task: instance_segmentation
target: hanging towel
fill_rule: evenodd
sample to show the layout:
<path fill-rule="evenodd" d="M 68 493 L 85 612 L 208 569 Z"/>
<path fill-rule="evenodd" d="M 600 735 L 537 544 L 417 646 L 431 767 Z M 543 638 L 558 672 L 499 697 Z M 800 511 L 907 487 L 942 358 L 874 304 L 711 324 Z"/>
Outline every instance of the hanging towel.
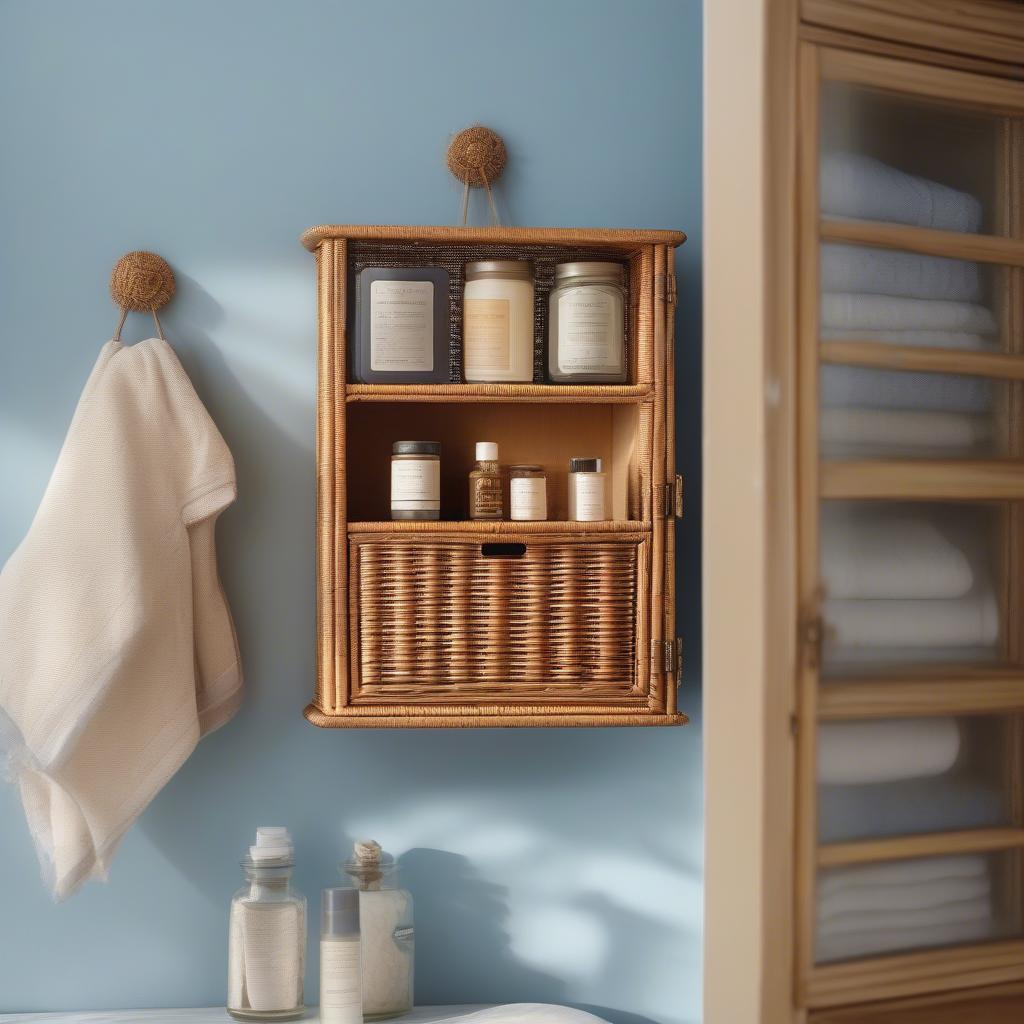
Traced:
<path fill-rule="evenodd" d="M 818 749 L 818 780 L 820 784 L 853 784 L 890 781 L 938 775 L 953 767 L 959 754 L 961 741 L 958 722 L 951 718 L 911 718 L 871 721 L 827 722 L 820 725 Z"/>
<path fill-rule="evenodd" d="M 910 600 L 832 599 L 824 601 L 823 613 L 830 642 L 839 648 L 870 647 L 924 647 L 940 644 L 948 646 L 986 646 L 995 643 L 999 636 L 999 608 L 992 588 L 985 587 L 963 598 Z"/>
<path fill-rule="evenodd" d="M 115 341 L 105 345 L 84 389 L 54 471 L 29 532 L 0 574 L 0 715 L 14 739 L 11 760 L 44 873 L 58 899 L 66 898 L 87 878 L 105 876 L 116 847 L 128 828 L 193 750 L 200 736 L 224 723 L 240 705 L 241 672 L 231 616 L 217 575 L 213 523 L 236 494 L 233 458 L 169 345 L 153 338 L 128 348 Z"/>
<path fill-rule="evenodd" d="M 920 514 L 856 507 L 827 505 L 822 515 L 821 574 L 826 597 L 830 599 L 930 599 L 964 597 L 971 591 L 975 581 L 975 570 L 966 553 L 951 541 L 937 525 Z"/>
<path fill-rule="evenodd" d="M 941 453 L 965 454 L 991 447 L 992 421 L 989 416 L 964 413 L 848 408 L 828 408 L 821 410 L 819 422 L 821 452 L 824 457 L 858 457 L 873 453 L 895 457 L 904 454 L 926 457 L 937 456 Z"/>
<path fill-rule="evenodd" d="M 826 407 L 849 407 L 979 413 L 991 409 L 993 400 L 993 383 L 987 378 L 911 371 L 894 371 L 839 365 L 824 365 L 821 370 L 821 404 Z"/>
<path fill-rule="evenodd" d="M 938 777 L 856 785 L 830 785 L 820 787 L 818 795 L 818 833 L 820 843 L 832 843 L 926 833 L 995 827 L 1006 823 L 1005 795 L 1000 787 L 957 776 L 957 771 Z"/>
<path fill-rule="evenodd" d="M 951 231 L 978 232 L 982 222 L 982 206 L 977 198 L 942 184 L 903 172 L 867 155 L 843 151 L 825 151 L 821 154 L 819 183 L 821 212 L 828 216 L 884 221 Z"/>
<path fill-rule="evenodd" d="M 958 331 L 920 330 L 875 330 L 827 328 L 822 327 L 819 333 L 822 340 L 867 341 L 875 343 L 901 346 L 947 348 L 968 351 L 1000 351 L 1000 340 L 997 336 Z"/>
<path fill-rule="evenodd" d="M 977 263 L 904 251 L 835 243 L 823 243 L 820 248 L 820 289 L 824 292 L 868 293 L 881 295 L 977 302 L 981 295 L 981 280 L 979 267 Z"/>
<path fill-rule="evenodd" d="M 988 307 L 975 303 L 933 298 L 911 298 L 889 295 L 868 294 L 846 291 L 823 291 L 821 295 L 820 315 L 822 329 L 833 331 L 933 331 L 988 335 L 996 335 L 998 328 L 994 317 Z"/>

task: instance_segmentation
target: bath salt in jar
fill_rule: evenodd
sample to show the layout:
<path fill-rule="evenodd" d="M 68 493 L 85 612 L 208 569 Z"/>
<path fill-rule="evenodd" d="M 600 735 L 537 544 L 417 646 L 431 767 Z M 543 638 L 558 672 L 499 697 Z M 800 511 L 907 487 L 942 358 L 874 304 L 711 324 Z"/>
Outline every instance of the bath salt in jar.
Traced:
<path fill-rule="evenodd" d="M 628 380 L 625 353 L 625 312 L 626 304 L 625 271 L 620 264 L 608 262 L 574 262 L 559 264 L 555 270 L 555 286 L 549 298 L 548 371 L 550 380 L 559 383 L 624 383 Z"/>
<path fill-rule="evenodd" d="M 359 891 L 359 913 L 361 948 L 363 1014 L 364 1020 L 381 1020 L 401 1015 L 411 1010 L 413 1005 L 414 948 L 413 903 L 410 893 L 398 887 L 397 871 L 393 857 L 383 851 L 373 839 L 355 842 L 352 857 L 342 866 Z"/>
<path fill-rule="evenodd" d="M 532 264 L 528 261 L 494 260 L 466 264 L 463 312 L 463 369 L 466 382 L 531 382 L 533 378 L 534 330 L 534 289 Z"/>
<path fill-rule="evenodd" d="M 391 519 L 396 520 L 438 520 L 440 516 L 440 464 L 441 444 L 434 441 L 398 441 L 393 444 L 391 462 Z"/>

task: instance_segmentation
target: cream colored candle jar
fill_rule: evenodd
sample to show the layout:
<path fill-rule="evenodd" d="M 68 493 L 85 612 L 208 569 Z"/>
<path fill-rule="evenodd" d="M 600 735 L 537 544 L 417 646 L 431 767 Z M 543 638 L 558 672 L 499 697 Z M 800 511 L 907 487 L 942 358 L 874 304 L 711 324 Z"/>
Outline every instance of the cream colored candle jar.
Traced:
<path fill-rule="evenodd" d="M 531 382 L 533 378 L 534 328 L 534 298 L 533 267 L 529 261 L 493 260 L 466 264 L 463 315 L 463 366 L 465 380 L 470 383 L 489 382 Z"/>

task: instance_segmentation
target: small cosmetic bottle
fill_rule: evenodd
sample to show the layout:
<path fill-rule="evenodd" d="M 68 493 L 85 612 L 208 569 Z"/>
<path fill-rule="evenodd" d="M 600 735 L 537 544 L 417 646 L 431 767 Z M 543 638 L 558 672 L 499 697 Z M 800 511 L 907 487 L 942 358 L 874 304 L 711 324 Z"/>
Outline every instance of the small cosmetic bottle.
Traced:
<path fill-rule="evenodd" d="M 320 1024 L 363 1024 L 359 891 L 350 887 L 322 889 L 321 912 L 320 972 Z"/>
<path fill-rule="evenodd" d="M 501 520 L 503 513 L 502 480 L 498 461 L 500 453 L 496 442 L 477 442 L 475 447 L 476 463 L 469 476 L 469 518 L 473 520 Z"/>
<path fill-rule="evenodd" d="M 570 458 L 568 481 L 569 499 L 569 519 L 576 521 L 603 521 L 607 519 L 606 476 L 601 458 L 577 458 Z"/>

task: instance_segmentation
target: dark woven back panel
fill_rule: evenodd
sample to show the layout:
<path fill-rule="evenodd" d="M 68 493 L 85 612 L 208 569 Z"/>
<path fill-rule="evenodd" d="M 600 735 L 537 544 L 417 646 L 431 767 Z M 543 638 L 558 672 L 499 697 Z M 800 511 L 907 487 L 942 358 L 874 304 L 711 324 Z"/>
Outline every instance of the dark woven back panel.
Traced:
<path fill-rule="evenodd" d="M 447 270 L 450 280 L 450 383 L 462 383 L 462 305 L 464 285 L 464 268 L 467 263 L 480 260 L 530 260 L 534 265 L 535 304 L 534 313 L 534 382 L 543 382 L 545 378 L 544 354 L 548 315 L 548 299 L 554 283 L 554 269 L 558 263 L 577 261 L 605 261 L 617 263 L 625 267 L 627 289 L 631 291 L 631 259 L 619 249 L 592 247 L 568 247 L 537 245 L 444 245 L 401 242 L 353 241 L 348 244 L 349 303 L 348 322 L 353 323 L 354 300 L 357 274 L 366 267 L 439 266 Z M 634 365 L 630 358 L 633 341 L 631 333 L 630 308 L 634 303 L 631 297 L 626 310 L 627 365 Z"/>

